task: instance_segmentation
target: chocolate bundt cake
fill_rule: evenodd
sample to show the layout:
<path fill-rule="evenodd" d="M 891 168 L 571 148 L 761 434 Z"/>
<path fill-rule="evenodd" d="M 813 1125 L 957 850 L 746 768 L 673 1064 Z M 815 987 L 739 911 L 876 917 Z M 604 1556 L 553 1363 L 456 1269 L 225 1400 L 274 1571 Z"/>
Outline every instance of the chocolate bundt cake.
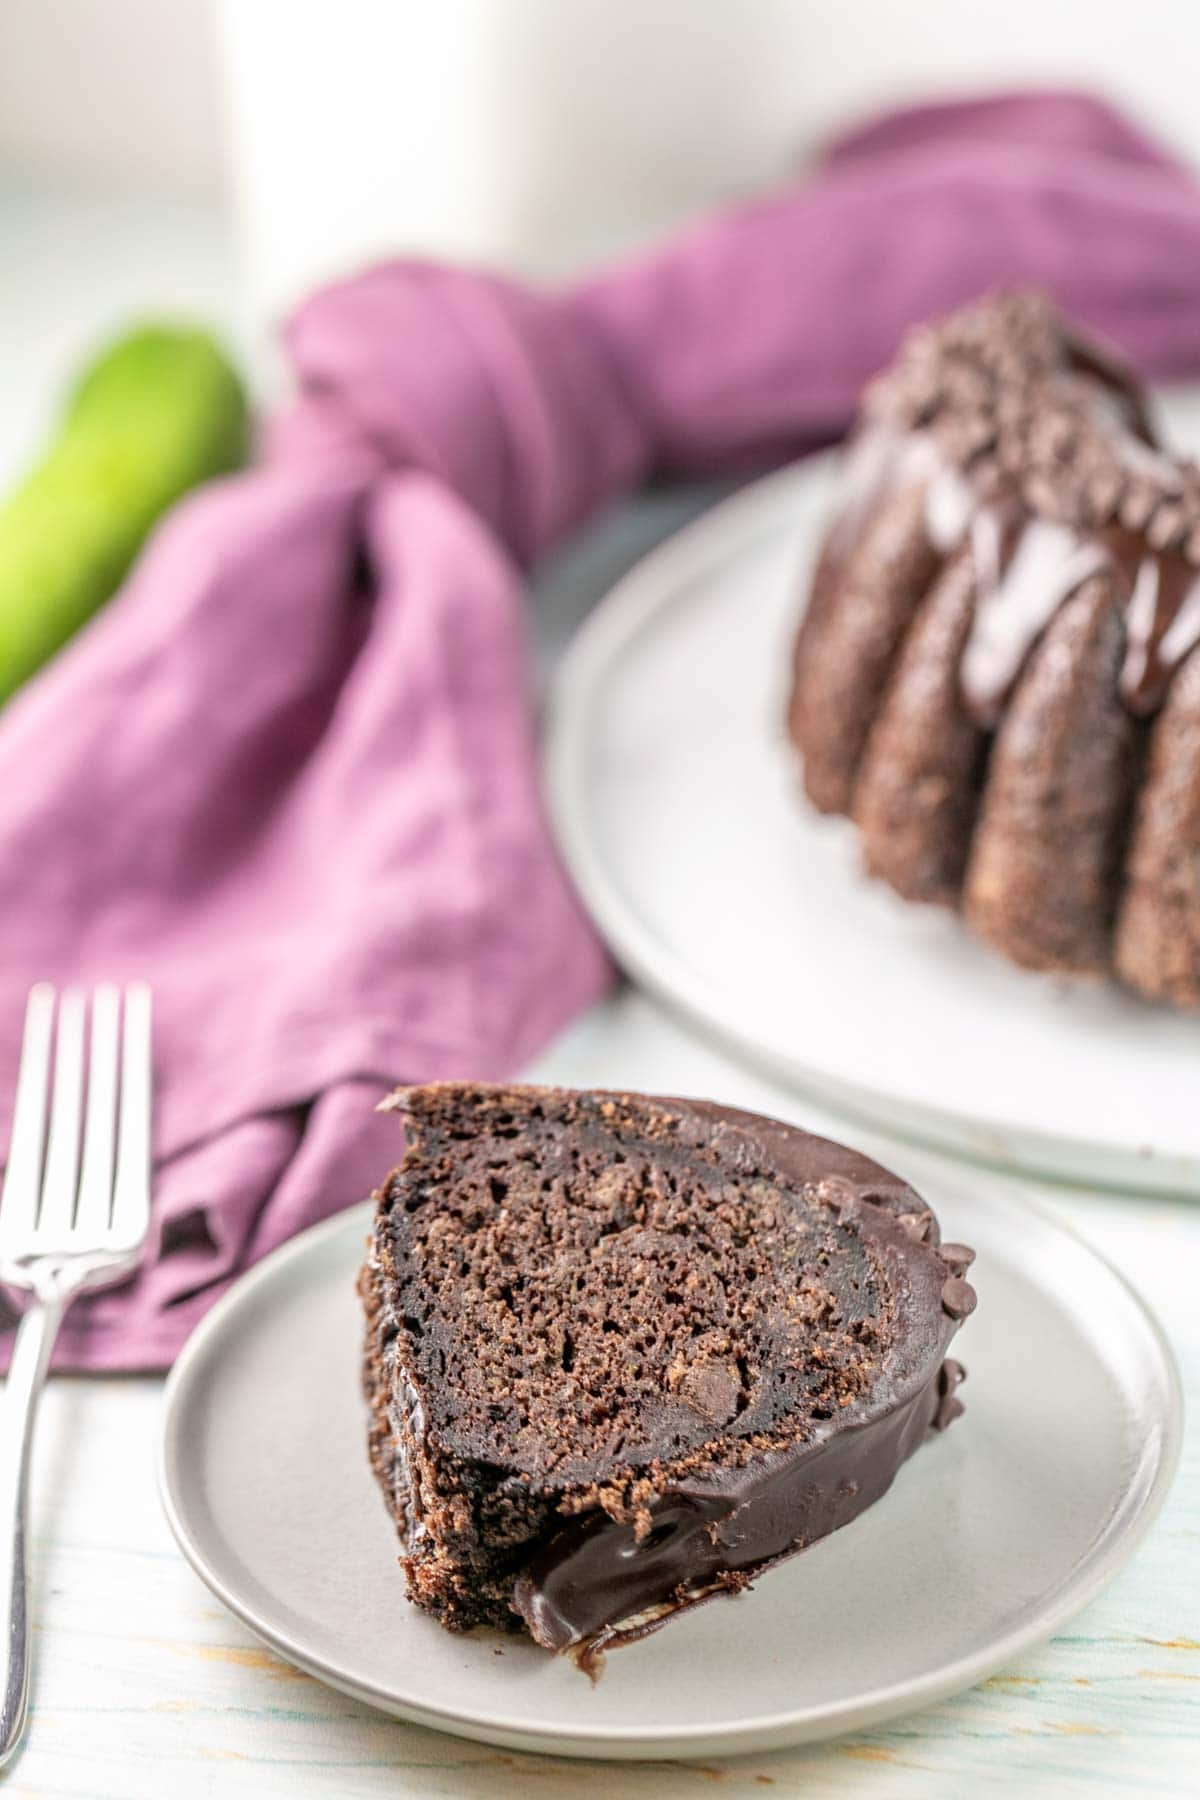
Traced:
<path fill-rule="evenodd" d="M 755 1574 L 845 1524 L 880 1497 L 931 1428 L 944 1428 L 962 1409 L 954 1391 L 963 1373 L 944 1353 L 976 1297 L 964 1277 L 972 1252 L 940 1243 L 936 1220 L 912 1188 L 854 1152 L 765 1118 L 699 1103 L 607 1093 L 437 1084 L 398 1092 L 389 1104 L 404 1116 L 407 1154 L 379 1191 L 373 1240 L 360 1284 L 367 1317 L 365 1373 L 371 1460 L 399 1532 L 409 1597 L 452 1630 L 485 1624 L 529 1632 L 541 1645 L 587 1662 L 717 1593 L 739 1591 Z"/>
<path fill-rule="evenodd" d="M 869 388 L 845 465 L 843 502 L 821 552 L 796 643 L 789 726 L 813 804 L 855 820 L 867 869 L 906 898 L 946 904 L 994 948 L 1028 968 L 1094 976 L 1112 974 L 1151 1000 L 1200 1006 L 1200 468 L 1158 446 L 1136 383 L 1109 354 L 1079 338 L 1038 295 L 991 297 L 910 336 L 893 368 Z"/>

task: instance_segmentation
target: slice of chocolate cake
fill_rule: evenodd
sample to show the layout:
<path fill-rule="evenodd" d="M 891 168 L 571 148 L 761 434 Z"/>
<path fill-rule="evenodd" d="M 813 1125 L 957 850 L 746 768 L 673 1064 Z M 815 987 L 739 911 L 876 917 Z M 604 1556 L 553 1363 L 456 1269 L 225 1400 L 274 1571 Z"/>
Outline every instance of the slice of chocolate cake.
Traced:
<path fill-rule="evenodd" d="M 584 1656 L 637 1637 L 712 1594 L 743 1588 L 755 1573 L 845 1524 L 878 1498 L 931 1427 L 942 1428 L 962 1409 L 953 1392 L 963 1372 L 944 1353 L 975 1295 L 963 1276 L 972 1253 L 940 1242 L 934 1216 L 909 1186 L 853 1151 L 768 1119 L 703 1103 L 611 1093 L 439 1084 L 398 1091 L 387 1104 L 404 1115 L 407 1154 L 379 1191 L 372 1247 L 360 1283 L 368 1319 L 365 1370 L 372 1462 L 400 1532 L 409 1596 L 454 1630 L 484 1623 L 529 1631 L 540 1644 Z"/>

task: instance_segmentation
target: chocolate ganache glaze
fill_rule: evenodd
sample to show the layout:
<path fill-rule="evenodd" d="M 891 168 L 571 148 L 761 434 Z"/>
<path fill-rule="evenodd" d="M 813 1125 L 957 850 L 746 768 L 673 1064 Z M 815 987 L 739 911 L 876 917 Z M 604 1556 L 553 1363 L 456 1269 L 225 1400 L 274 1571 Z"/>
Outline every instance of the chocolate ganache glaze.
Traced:
<path fill-rule="evenodd" d="M 361 1285 L 368 1316 L 366 1372 L 372 1459 L 399 1529 L 410 1596 L 454 1629 L 484 1622 L 528 1630 L 539 1643 L 588 1663 L 603 1649 L 630 1641 L 846 1524 L 879 1497 L 930 1429 L 943 1429 L 962 1409 L 955 1392 L 964 1371 L 944 1353 L 976 1297 L 964 1277 L 972 1252 L 940 1243 L 934 1216 L 909 1186 L 852 1151 L 767 1119 L 705 1103 L 633 1095 L 441 1085 L 401 1093 L 409 1153 L 381 1190 L 374 1240 Z"/>
<path fill-rule="evenodd" d="M 814 591 L 840 571 L 868 516 L 905 488 L 920 487 L 930 556 L 942 562 L 966 547 L 975 570 L 975 609 L 961 664 L 963 700 L 972 719 L 993 729 L 1031 649 L 1061 605 L 1093 575 L 1107 579 L 1125 612 L 1126 644 L 1118 690 L 1131 713 L 1146 717 L 1160 707 L 1174 672 L 1200 640 L 1200 468 L 1158 449 L 1139 385 L 1116 358 L 1074 336 L 1037 296 L 1017 295 L 980 309 L 975 331 L 969 314 L 957 321 L 961 343 L 946 330 L 914 334 L 898 363 L 865 396 L 863 424 L 848 457 L 841 510 L 829 536 Z"/>

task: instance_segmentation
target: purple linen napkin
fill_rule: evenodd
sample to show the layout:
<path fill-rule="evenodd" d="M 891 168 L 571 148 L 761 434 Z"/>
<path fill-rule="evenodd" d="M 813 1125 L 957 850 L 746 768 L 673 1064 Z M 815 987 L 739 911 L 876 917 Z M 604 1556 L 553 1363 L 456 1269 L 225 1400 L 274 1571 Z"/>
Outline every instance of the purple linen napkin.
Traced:
<path fill-rule="evenodd" d="M 904 327 L 1000 281 L 1039 283 L 1153 375 L 1200 370 L 1200 192 L 1175 164 L 1103 104 L 1074 95 L 1023 95 L 901 112 L 844 138 L 805 183 L 724 213 L 564 291 L 540 292 L 481 274 L 398 261 L 328 289 L 303 306 L 286 331 L 299 396 L 258 468 L 189 499 L 160 528 L 119 598 L 0 714 L 0 1144 L 5 1142 L 28 984 L 146 976 L 157 991 L 159 1087 L 154 1255 L 134 1285 L 76 1306 L 59 1343 L 64 1365 L 116 1369 L 163 1367 L 231 1277 L 292 1233 L 363 1196 L 397 1152 L 395 1126 L 371 1108 L 397 1079 L 509 1075 L 607 983 L 608 964 L 555 860 L 539 802 L 523 652 L 522 569 L 604 502 L 641 480 L 771 463 L 825 440 L 845 426 L 861 382 L 890 356 Z"/>

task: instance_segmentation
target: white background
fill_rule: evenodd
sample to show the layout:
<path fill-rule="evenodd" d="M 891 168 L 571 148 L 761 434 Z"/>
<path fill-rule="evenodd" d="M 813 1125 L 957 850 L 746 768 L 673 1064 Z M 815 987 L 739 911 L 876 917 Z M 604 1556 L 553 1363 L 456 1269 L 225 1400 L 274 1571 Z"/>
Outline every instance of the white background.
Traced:
<path fill-rule="evenodd" d="M 215 198 L 231 171 L 247 296 L 256 318 L 271 317 L 314 278 L 379 251 L 421 247 L 555 271 L 715 199 L 784 176 L 843 119 L 900 98 L 1026 81 L 1088 84 L 1130 105 L 1160 134 L 1200 162 L 1200 114 L 1195 95 L 1200 9 L 1190 0 L 819 0 L 253 0 L 6 0 L 0 8 L 0 167 L 51 169 L 72 182 L 122 181 Z"/>

